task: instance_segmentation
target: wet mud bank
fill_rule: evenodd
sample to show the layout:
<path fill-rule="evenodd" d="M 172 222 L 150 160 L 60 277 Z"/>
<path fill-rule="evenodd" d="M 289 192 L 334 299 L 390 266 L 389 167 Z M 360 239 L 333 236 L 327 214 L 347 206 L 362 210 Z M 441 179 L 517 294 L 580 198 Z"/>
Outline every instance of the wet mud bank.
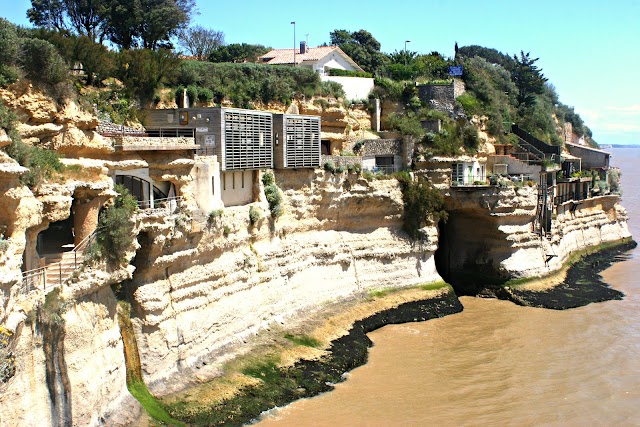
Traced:
<path fill-rule="evenodd" d="M 549 289 L 538 291 L 506 286 L 495 291 L 495 296 L 502 299 L 511 301 L 519 305 L 559 310 L 581 307 L 592 303 L 613 300 L 620 300 L 624 298 L 624 293 L 614 289 L 604 282 L 599 274 L 614 263 L 628 258 L 628 252 L 638 246 L 635 241 L 631 240 L 613 247 L 607 248 L 591 254 L 587 255 L 570 267 L 563 282 Z"/>
<path fill-rule="evenodd" d="M 460 312 L 464 309 L 452 290 L 442 295 L 429 299 L 404 303 L 394 308 L 385 310 L 355 322 L 347 334 L 333 341 L 326 354 L 318 359 L 312 360 L 301 360 L 287 368 L 277 367 L 275 363 L 267 362 L 260 366 L 254 367 L 250 375 L 261 379 L 260 384 L 245 387 L 235 396 L 196 413 L 180 402 L 171 404 L 167 408 L 171 415 L 184 421 L 190 425 L 227 426 L 242 425 L 256 419 L 263 412 L 278 406 L 282 406 L 301 398 L 311 397 L 333 389 L 335 384 L 344 380 L 345 373 L 366 363 L 368 358 L 368 350 L 373 344 L 366 334 L 387 325 L 429 320 Z"/>

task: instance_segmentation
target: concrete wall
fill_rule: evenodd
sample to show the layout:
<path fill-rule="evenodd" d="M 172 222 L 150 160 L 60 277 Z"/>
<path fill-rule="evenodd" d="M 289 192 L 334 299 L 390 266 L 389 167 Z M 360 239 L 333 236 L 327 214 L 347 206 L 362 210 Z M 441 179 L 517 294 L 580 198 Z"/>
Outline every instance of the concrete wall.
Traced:
<path fill-rule="evenodd" d="M 354 77 L 321 75 L 321 81 L 333 81 L 341 84 L 345 92 L 347 100 L 354 100 L 367 99 L 374 87 L 374 78 Z"/>
<path fill-rule="evenodd" d="M 500 155 L 493 156 L 489 156 L 487 160 L 487 170 L 491 173 L 500 173 L 498 172 L 494 172 L 494 165 L 499 164 L 507 164 L 507 173 L 511 175 L 531 175 L 536 181 L 541 170 L 541 165 L 530 165 L 520 161 L 510 156 Z"/>
<path fill-rule="evenodd" d="M 197 157 L 196 162 L 191 172 L 193 180 L 193 191 L 196 202 L 199 208 L 206 213 L 223 207 L 219 166 L 217 160 L 217 156 L 207 156 L 205 157 Z"/>
<path fill-rule="evenodd" d="M 227 171 L 221 173 L 221 189 L 222 201 L 225 207 L 245 205 L 254 201 L 253 193 L 254 175 L 255 171 L 249 170 L 244 171 Z"/>

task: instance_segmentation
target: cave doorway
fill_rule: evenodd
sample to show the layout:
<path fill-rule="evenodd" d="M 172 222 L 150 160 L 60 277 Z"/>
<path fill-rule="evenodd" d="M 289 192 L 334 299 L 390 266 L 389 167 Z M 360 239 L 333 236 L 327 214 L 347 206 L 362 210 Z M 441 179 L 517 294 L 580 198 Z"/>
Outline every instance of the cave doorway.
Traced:
<path fill-rule="evenodd" d="M 36 250 L 40 259 L 45 258 L 45 264 L 56 262 L 62 253 L 71 251 L 75 248 L 74 239 L 74 218 L 72 213 L 67 219 L 50 223 L 48 228 L 39 233 L 36 240 Z"/>
<path fill-rule="evenodd" d="M 436 269 L 444 281 L 452 285 L 458 295 L 477 295 L 483 290 L 503 283 L 506 279 L 498 267 L 503 258 L 501 250 L 504 237 L 497 229 L 497 224 L 488 217 L 469 211 L 449 211 L 447 221 L 441 220 L 438 225 L 439 235 L 438 248 L 434 255 Z"/>

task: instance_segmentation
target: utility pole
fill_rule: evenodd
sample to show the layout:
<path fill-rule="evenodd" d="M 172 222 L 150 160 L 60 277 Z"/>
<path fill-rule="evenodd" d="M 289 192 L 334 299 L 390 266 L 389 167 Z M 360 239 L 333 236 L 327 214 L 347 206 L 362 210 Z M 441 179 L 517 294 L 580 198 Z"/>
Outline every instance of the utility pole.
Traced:
<path fill-rule="evenodd" d="M 293 42 L 293 49 L 294 67 L 297 66 L 296 59 L 296 23 L 297 22 L 293 21 L 291 23 L 293 26 L 294 32 L 293 30 L 294 35 Z"/>
<path fill-rule="evenodd" d="M 406 40 L 405 43 L 404 47 L 405 55 L 405 59 L 404 57 L 405 61 L 405 68 L 407 65 L 407 43 L 408 43 L 412 42 L 410 40 Z"/>

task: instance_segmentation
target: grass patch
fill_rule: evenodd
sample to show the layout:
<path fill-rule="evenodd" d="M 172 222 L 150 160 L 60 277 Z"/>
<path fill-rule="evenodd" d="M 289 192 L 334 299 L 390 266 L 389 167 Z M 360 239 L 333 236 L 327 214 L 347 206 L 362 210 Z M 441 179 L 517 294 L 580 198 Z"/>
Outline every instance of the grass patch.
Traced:
<path fill-rule="evenodd" d="M 443 281 L 439 281 L 437 282 L 427 283 L 409 287 L 397 288 L 384 288 L 368 292 L 371 299 L 382 298 L 392 294 L 409 290 L 414 289 L 419 289 L 429 291 L 447 288 L 451 290 L 453 289 L 449 284 Z"/>
<path fill-rule="evenodd" d="M 315 348 L 320 348 L 321 346 L 320 341 L 314 338 L 307 335 L 301 335 L 297 336 L 290 334 L 284 334 L 284 338 L 297 345 Z"/>
<path fill-rule="evenodd" d="M 427 283 L 429 284 L 420 285 L 419 288 L 426 291 L 437 290 L 445 288 L 452 289 L 451 285 L 443 281 L 437 281 L 439 282 Z"/>
<path fill-rule="evenodd" d="M 186 426 L 186 424 L 171 417 L 168 412 L 164 409 L 156 399 L 149 391 L 144 382 L 136 381 L 132 381 L 126 385 L 129 391 L 141 404 L 148 414 L 156 420 L 173 426 Z"/>

